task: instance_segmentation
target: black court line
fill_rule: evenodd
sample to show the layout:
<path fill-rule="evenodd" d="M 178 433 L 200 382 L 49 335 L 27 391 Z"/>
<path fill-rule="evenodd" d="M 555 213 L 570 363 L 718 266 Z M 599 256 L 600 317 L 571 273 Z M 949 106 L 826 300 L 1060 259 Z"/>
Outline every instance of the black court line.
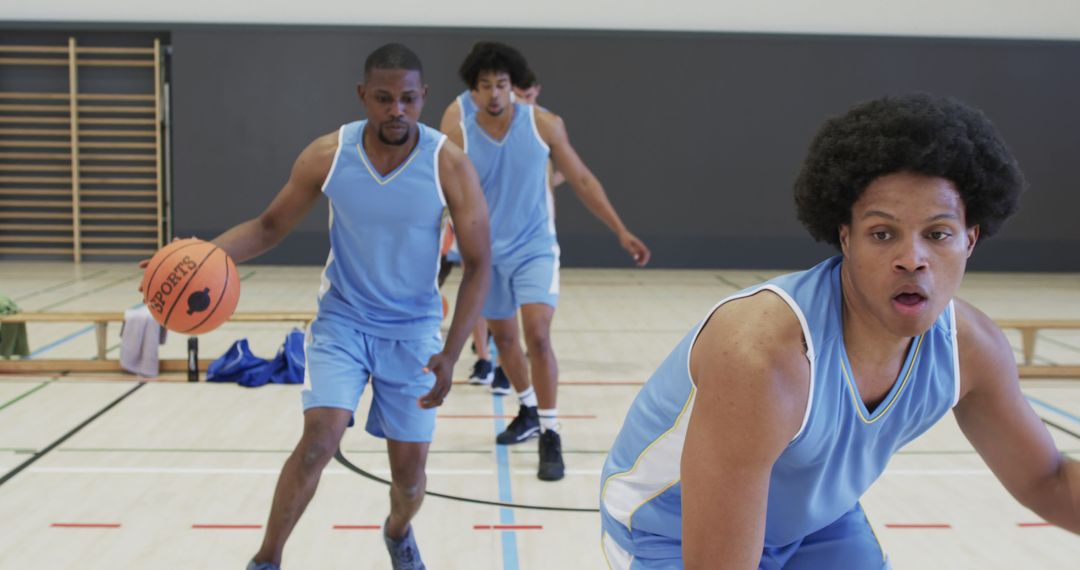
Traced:
<path fill-rule="evenodd" d="M 736 283 L 728 279 L 722 275 L 715 275 L 716 279 L 738 291 L 744 288 Z"/>
<path fill-rule="evenodd" d="M 31 293 L 14 298 L 15 301 L 20 301 L 31 298 L 35 296 L 53 291 L 77 283 L 84 281 L 88 281 L 93 278 L 107 272 L 109 270 L 103 269 L 89 275 L 87 275 L 80 278 L 71 279 L 46 288 L 37 290 Z"/>
<path fill-rule="evenodd" d="M 599 509 L 593 508 L 555 507 L 550 506 L 530 505 L 483 500 L 446 494 L 430 491 L 425 491 L 425 495 L 461 502 L 501 507 L 534 510 L 561 512 L 599 513 Z M 391 482 L 368 472 L 351 463 L 339 449 L 335 454 L 335 458 L 341 465 L 367 479 L 389 486 Z"/>
<path fill-rule="evenodd" d="M 0 478 L 0 485 L 4 484 L 26 468 L 76 434 L 99 417 L 106 413 L 136 391 L 146 385 L 146 381 L 142 381 L 130 390 L 126 392 L 94 414 L 48 446 L 35 454 Z"/>
<path fill-rule="evenodd" d="M 1044 418 L 1040 418 L 1045 424 L 1052 427 L 1057 429 L 1062 432 L 1072 436 L 1080 440 L 1080 433 L 1075 432 L 1064 427 L 1054 422 L 1048 420 Z"/>
<path fill-rule="evenodd" d="M 75 295 L 50 304 L 36 309 L 35 312 L 44 312 L 53 308 L 87 296 L 94 293 L 99 292 L 134 278 L 141 276 L 141 272 L 137 272 L 110 282 L 96 288 L 79 293 Z"/>

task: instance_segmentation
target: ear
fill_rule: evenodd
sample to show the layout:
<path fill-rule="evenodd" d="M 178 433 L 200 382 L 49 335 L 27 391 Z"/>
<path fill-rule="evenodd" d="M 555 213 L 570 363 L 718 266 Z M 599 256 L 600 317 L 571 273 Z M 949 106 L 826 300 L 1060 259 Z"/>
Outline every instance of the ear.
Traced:
<path fill-rule="evenodd" d="M 968 241 L 966 257 L 970 257 L 980 234 L 980 225 L 975 225 L 966 229 L 966 236 Z"/>
<path fill-rule="evenodd" d="M 421 97 L 426 100 L 427 98 L 429 87 L 427 84 L 424 84 L 422 88 Z"/>
<path fill-rule="evenodd" d="M 850 225 L 846 224 L 841 224 L 838 231 L 840 245 L 842 254 L 847 258 L 849 247 Z"/>
<path fill-rule="evenodd" d="M 364 84 L 362 83 L 358 83 L 357 86 L 357 94 L 361 101 L 363 101 L 365 95 L 366 89 Z"/>

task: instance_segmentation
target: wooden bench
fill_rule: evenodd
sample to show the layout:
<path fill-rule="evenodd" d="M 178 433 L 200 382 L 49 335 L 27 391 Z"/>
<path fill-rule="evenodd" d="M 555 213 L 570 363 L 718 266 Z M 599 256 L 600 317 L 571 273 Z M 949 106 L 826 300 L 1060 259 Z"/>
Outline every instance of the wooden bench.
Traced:
<path fill-rule="evenodd" d="M 107 328 L 110 323 L 122 323 L 124 319 L 124 311 L 112 311 L 108 312 L 27 312 L 10 315 L 0 315 L 0 323 L 51 323 L 82 322 L 92 323 L 95 328 L 97 360 L 79 359 L 43 359 L 21 360 L 0 360 L 0 372 L 49 372 L 64 371 L 87 372 L 116 372 L 121 371 L 118 360 L 107 359 Z M 229 321 L 249 323 L 295 322 L 305 326 L 315 318 L 315 312 L 245 312 L 233 314 Z M 159 365 L 161 372 L 182 372 L 187 370 L 187 359 L 161 359 Z M 204 371 L 212 360 L 208 359 L 199 359 L 199 369 Z"/>
<path fill-rule="evenodd" d="M 70 359 L 0 360 L 0 372 L 51 372 L 58 371 L 103 372 L 120 371 L 119 363 L 106 357 L 106 336 L 108 323 L 123 322 L 123 312 L 48 312 L 40 313 L 29 312 L 12 315 L 0 316 L 0 323 L 89 322 L 95 325 L 97 360 Z M 994 322 L 1003 329 L 1020 330 L 1023 362 L 1018 367 L 1021 378 L 1080 378 L 1080 365 L 1034 365 L 1034 361 L 1037 333 L 1041 330 L 1080 330 L 1080 319 L 1002 319 Z M 229 322 L 297 322 L 306 326 L 316 315 L 312 312 L 248 312 L 234 314 Z M 161 359 L 160 366 L 161 372 L 182 372 L 187 370 L 187 359 Z M 199 363 L 199 369 L 204 371 L 212 360 L 202 359 Z"/>
<path fill-rule="evenodd" d="M 1021 378 L 1080 378 L 1080 366 L 1070 365 L 1061 366 L 1049 365 L 1034 365 L 1034 360 L 1037 334 L 1039 330 L 1080 330 L 1080 320 L 1076 319 L 1002 319 L 994 321 L 1000 328 L 1018 330 L 1021 334 L 1023 362 L 1018 366 Z"/>

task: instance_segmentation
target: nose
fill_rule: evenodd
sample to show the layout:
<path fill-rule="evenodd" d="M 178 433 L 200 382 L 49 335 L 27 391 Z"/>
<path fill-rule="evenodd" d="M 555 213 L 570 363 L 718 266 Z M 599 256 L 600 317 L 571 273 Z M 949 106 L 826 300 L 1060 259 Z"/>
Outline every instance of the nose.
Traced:
<path fill-rule="evenodd" d="M 405 108 L 405 103 L 400 100 L 395 100 L 391 105 L 390 113 L 393 118 L 399 118 L 404 116 Z"/>
<path fill-rule="evenodd" d="M 928 266 L 926 246 L 919 238 L 912 238 L 903 241 L 899 245 L 894 257 L 894 270 L 905 272 L 915 272 L 925 270 Z"/>

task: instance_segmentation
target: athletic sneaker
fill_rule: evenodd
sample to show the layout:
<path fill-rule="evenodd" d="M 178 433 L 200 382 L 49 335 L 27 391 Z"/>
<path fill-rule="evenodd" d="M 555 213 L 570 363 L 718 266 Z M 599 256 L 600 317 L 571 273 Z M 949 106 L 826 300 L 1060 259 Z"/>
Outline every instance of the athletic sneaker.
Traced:
<path fill-rule="evenodd" d="M 385 534 L 385 522 L 384 524 L 384 541 L 387 547 L 391 560 L 393 570 L 425 570 L 426 568 L 421 559 L 414 537 L 412 526 L 410 525 L 405 536 L 401 540 L 395 541 Z"/>
<path fill-rule="evenodd" d="M 539 459 L 538 478 L 545 481 L 554 481 L 561 480 L 564 476 L 564 463 L 562 458 L 561 445 L 561 439 L 557 432 L 553 430 L 547 430 L 540 434 L 539 445 Z"/>
<path fill-rule="evenodd" d="M 468 380 L 468 384 L 473 385 L 489 385 L 493 382 L 494 374 L 494 368 L 491 361 L 484 359 L 478 359 L 474 366 L 473 371 Z"/>
<path fill-rule="evenodd" d="M 504 372 L 501 366 L 495 368 L 493 380 L 491 384 L 491 392 L 496 395 L 508 395 L 513 393 L 513 389 L 508 378 Z"/>
<path fill-rule="evenodd" d="M 496 442 L 501 445 L 510 445 L 524 442 L 539 435 L 540 430 L 540 426 L 537 407 L 531 406 L 520 405 L 518 415 L 511 422 L 504 431 L 497 435 Z"/>
<path fill-rule="evenodd" d="M 270 562 L 264 562 L 258 563 L 253 560 L 250 561 L 246 567 L 246 570 L 281 570 L 279 566 Z"/>

